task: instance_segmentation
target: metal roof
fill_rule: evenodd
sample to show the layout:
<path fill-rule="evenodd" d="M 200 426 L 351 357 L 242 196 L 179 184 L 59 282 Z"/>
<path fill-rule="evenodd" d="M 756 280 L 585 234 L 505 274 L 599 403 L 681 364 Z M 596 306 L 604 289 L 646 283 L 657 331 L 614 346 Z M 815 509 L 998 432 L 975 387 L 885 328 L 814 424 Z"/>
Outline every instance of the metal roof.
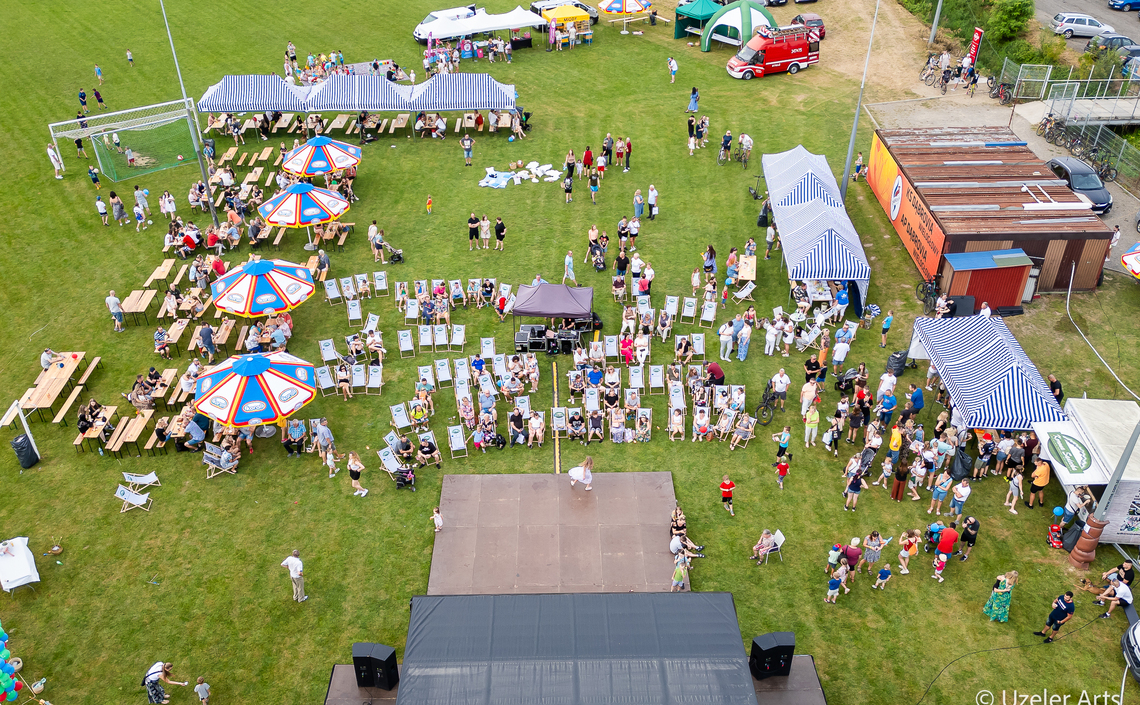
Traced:
<path fill-rule="evenodd" d="M 947 236 L 952 239 L 997 239 L 1001 235 L 1008 235 L 1009 239 L 1109 239 L 1112 229 L 1091 212 L 1088 200 L 1072 192 L 1014 132 L 1006 127 L 944 127 L 936 128 L 882 129 L 876 132 L 901 169 L 911 181 Z"/>
<path fill-rule="evenodd" d="M 1031 265 L 1032 261 L 1021 248 L 1014 249 L 948 254 L 944 255 L 947 262 L 958 272 Z"/>

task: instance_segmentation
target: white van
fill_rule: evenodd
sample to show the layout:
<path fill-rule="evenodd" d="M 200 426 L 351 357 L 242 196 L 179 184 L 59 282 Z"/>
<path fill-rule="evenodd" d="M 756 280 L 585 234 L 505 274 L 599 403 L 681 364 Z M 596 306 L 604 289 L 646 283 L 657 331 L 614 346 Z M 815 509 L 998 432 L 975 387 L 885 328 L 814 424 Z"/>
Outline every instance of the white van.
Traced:
<path fill-rule="evenodd" d="M 590 17 L 591 25 L 598 23 L 598 10 L 593 6 L 578 0 L 536 0 L 529 5 L 531 11 L 541 16 L 543 11 L 566 5 L 571 5 L 587 13 Z M 546 26 L 537 28 L 544 31 Z"/>
<path fill-rule="evenodd" d="M 429 33 L 433 33 L 432 23 L 441 20 L 451 20 L 467 18 L 475 15 L 477 11 L 475 3 L 466 6 L 434 11 L 428 14 L 425 18 L 413 31 L 414 38 L 421 44 L 426 45 Z M 434 33 L 433 38 L 441 38 L 438 33 Z"/>

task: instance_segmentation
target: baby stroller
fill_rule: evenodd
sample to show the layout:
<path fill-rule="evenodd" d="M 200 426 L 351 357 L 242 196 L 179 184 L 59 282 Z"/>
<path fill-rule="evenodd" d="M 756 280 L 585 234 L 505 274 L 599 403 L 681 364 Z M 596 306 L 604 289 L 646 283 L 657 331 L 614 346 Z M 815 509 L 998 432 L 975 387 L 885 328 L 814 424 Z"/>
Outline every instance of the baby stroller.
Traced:
<path fill-rule="evenodd" d="M 854 368 L 844 371 L 837 375 L 834 387 L 836 391 L 840 392 L 849 393 L 853 392 L 853 382 L 858 376 L 858 370 Z"/>
<path fill-rule="evenodd" d="M 592 263 L 596 271 L 600 273 L 606 271 L 607 267 L 604 255 L 600 248 L 593 248 L 592 253 Z"/>
<path fill-rule="evenodd" d="M 532 113 L 523 110 L 522 106 L 516 106 L 514 113 L 519 116 L 521 129 L 525 132 L 529 132 L 532 128 L 532 126 L 529 122 L 529 118 L 531 117 Z"/>
<path fill-rule="evenodd" d="M 404 260 L 402 252 L 402 249 L 393 248 L 388 242 L 383 242 L 382 245 L 385 250 L 389 253 L 390 259 L 390 263 L 402 263 Z"/>
<path fill-rule="evenodd" d="M 415 493 L 415 476 L 414 469 L 409 466 L 395 471 L 389 471 L 389 474 L 395 482 L 397 490 L 408 487 Z"/>

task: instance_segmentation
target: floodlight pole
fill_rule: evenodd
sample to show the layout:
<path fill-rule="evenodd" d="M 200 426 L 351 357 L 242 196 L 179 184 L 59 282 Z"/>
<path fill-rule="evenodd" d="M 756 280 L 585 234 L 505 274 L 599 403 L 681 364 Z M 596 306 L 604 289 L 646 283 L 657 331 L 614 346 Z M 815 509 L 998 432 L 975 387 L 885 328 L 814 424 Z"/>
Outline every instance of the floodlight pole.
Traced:
<path fill-rule="evenodd" d="M 198 126 L 191 113 L 190 108 L 186 107 L 187 120 L 190 128 L 194 150 L 198 163 L 203 183 L 209 184 L 209 176 L 202 155 L 202 150 L 198 140 Z M 183 82 L 172 36 L 166 14 L 163 0 L 160 0 L 160 6 L 166 28 L 179 81 L 184 107 L 188 99 Z M 221 227 L 214 203 L 212 191 L 207 199 L 210 213 L 215 227 Z"/>
<path fill-rule="evenodd" d="M 855 111 L 855 115 L 849 143 L 845 166 L 841 183 L 841 200 L 845 201 L 855 147 L 856 137 L 859 121 L 859 116 L 861 109 L 861 105 L 873 42 L 875 28 L 881 0 L 876 0 L 876 8 L 872 24 L 859 95 Z"/>

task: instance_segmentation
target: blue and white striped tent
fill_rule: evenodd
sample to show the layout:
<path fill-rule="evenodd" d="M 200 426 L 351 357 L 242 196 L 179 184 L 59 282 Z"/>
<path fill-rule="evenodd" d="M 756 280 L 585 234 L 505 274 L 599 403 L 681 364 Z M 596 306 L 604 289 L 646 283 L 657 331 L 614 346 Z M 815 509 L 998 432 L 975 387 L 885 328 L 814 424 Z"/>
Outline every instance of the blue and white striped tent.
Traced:
<path fill-rule="evenodd" d="M 955 424 L 971 428 L 1029 430 L 1034 422 L 1066 421 L 1066 416 L 1048 388 L 1047 384 L 1003 321 L 996 317 L 969 316 L 946 319 L 918 318 L 914 324 L 914 335 L 925 349 L 947 388 L 955 407 Z"/>
<path fill-rule="evenodd" d="M 409 100 L 414 87 L 398 85 L 383 76 L 361 75 L 335 75 L 312 89 L 307 102 L 308 112 L 345 111 L 358 112 L 362 110 L 373 112 L 396 111 L 409 112 Z"/>
<path fill-rule="evenodd" d="M 846 214 L 839 187 L 824 156 L 812 154 L 801 145 L 783 153 L 762 155 L 762 165 L 775 220 L 783 247 L 783 256 L 790 278 L 842 281 L 856 281 L 861 296 L 857 311 L 866 297 L 869 284 L 870 268 L 859 237 Z"/>
<path fill-rule="evenodd" d="M 200 112 L 212 112 L 241 113 L 271 111 L 294 112 L 306 112 L 306 105 L 310 88 L 290 85 L 276 75 L 252 75 L 234 76 L 226 76 L 217 84 L 210 87 L 198 102 L 197 107 Z"/>
<path fill-rule="evenodd" d="M 468 110 L 512 110 L 515 106 L 515 89 L 513 85 L 500 83 L 487 74 L 454 73 L 434 76 L 424 83 L 414 86 L 407 110 L 414 112 L 422 111 L 429 112 Z"/>

